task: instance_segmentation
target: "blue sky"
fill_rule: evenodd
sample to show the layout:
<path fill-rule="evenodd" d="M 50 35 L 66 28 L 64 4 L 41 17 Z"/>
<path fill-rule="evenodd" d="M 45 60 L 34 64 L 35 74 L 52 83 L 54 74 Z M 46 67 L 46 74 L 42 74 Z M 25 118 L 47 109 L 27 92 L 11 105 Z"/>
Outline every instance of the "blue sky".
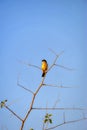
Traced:
<path fill-rule="evenodd" d="M 30 68 L 26 65 L 19 63 L 19 60 L 39 66 L 41 66 L 41 61 L 44 57 L 48 62 L 49 67 L 53 61 L 55 57 L 53 53 L 49 49 L 49 48 L 53 49 L 56 53 L 64 52 L 60 57 L 57 62 L 59 64 L 70 67 L 76 69 L 76 71 L 68 71 L 58 67 L 53 68 L 47 75 L 45 82 L 47 83 L 67 86 L 72 87 L 76 86 L 79 88 L 66 89 L 62 89 L 46 87 L 41 90 L 36 99 L 34 106 L 37 107 L 45 107 L 47 103 L 51 108 L 54 104 L 58 97 L 60 100 L 57 107 L 70 107 L 74 106 L 87 108 L 87 102 L 86 98 L 87 94 L 87 68 L 86 70 L 87 62 L 86 58 L 87 52 L 87 40 L 86 36 L 87 30 L 87 14 L 86 16 L 87 8 L 86 10 L 87 4 L 86 0 L 50 0 L 38 1 L 18 0 L 12 1 L 14 0 L 0 0 L 0 37 L 1 35 L 0 42 L 0 56 L 1 62 L 0 71 L 1 75 L 0 82 L 0 101 L 5 100 L 3 99 L 8 99 L 8 104 L 14 103 L 9 107 L 22 117 L 25 115 L 31 101 L 31 94 L 17 86 L 17 78 L 20 72 L 20 83 L 32 90 L 35 91 L 41 81 L 41 71 L 35 68 L 30 67 Z M 0 128 L 5 128 L 6 127 L 10 130 L 19 128 L 21 123 L 10 113 L 5 109 L 0 109 Z M 39 111 L 32 111 L 31 115 L 26 122 L 24 130 L 26 130 L 30 127 L 37 128 L 35 129 L 41 130 L 42 126 L 42 120 L 45 112 Z M 64 129 L 71 130 L 77 130 L 77 128 L 80 130 L 87 130 L 87 121 L 83 121 L 78 123 L 66 125 L 59 128 L 59 130 L 66 130 Z M 69 119 L 77 119 L 81 114 L 81 112 L 75 111 L 76 112 L 66 111 L 68 117 L 69 115 Z M 53 112 L 54 122 L 58 123 L 61 117 L 62 112 L 58 111 Z"/>

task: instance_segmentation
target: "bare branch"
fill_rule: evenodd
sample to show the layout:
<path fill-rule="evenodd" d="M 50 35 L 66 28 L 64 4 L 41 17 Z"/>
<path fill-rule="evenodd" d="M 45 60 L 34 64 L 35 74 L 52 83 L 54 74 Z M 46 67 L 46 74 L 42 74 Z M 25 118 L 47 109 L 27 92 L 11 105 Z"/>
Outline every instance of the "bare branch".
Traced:
<path fill-rule="evenodd" d="M 49 49 L 55 56 L 59 55 L 53 50 L 49 48 Z M 63 51 L 59 54 L 60 55 L 65 51 Z"/>
<path fill-rule="evenodd" d="M 55 103 L 53 107 L 54 108 L 56 108 L 57 103 L 61 100 L 58 98 Z"/>
<path fill-rule="evenodd" d="M 62 88 L 77 88 L 79 87 L 74 87 L 62 86 L 61 84 L 61 86 L 50 84 L 45 84 L 44 82 L 43 86 L 51 87 Z"/>
<path fill-rule="evenodd" d="M 35 100 L 35 98 L 42 86 L 45 79 L 45 77 L 43 77 L 41 82 L 39 86 L 33 96 L 32 99 L 29 109 L 26 115 L 25 116 L 24 121 L 23 119 L 22 124 L 20 130 L 23 130 L 24 124 L 29 115 L 32 110 L 33 105 Z"/>
<path fill-rule="evenodd" d="M 54 61 L 50 67 L 49 68 L 47 72 L 51 70 L 51 69 L 55 64 L 58 58 L 64 51 L 61 52 L 57 55 L 55 52 L 56 58 L 55 57 Z"/>
<path fill-rule="evenodd" d="M 61 107 L 57 108 L 49 107 L 48 108 L 44 107 L 34 107 L 31 109 L 38 110 L 87 110 L 87 108 L 83 108 L 75 107 L 68 108 L 67 106 L 67 108 Z"/>
<path fill-rule="evenodd" d="M 5 105 L 6 110 L 7 109 L 15 116 L 20 120 L 23 121 L 22 118 L 21 118 L 14 112 L 7 106 Z"/>
<path fill-rule="evenodd" d="M 28 66 L 30 66 L 38 69 L 40 70 L 42 69 L 38 66 L 31 64 L 30 64 L 23 61 L 19 60 L 17 61 Z"/>
<path fill-rule="evenodd" d="M 18 86 L 22 88 L 31 93 L 34 95 L 34 92 L 29 89 L 18 83 L 17 84 Z"/>
<path fill-rule="evenodd" d="M 34 92 L 20 84 L 19 81 L 19 76 L 17 80 L 17 85 L 22 88 L 31 93 L 34 95 Z"/>
<path fill-rule="evenodd" d="M 66 122 L 65 119 L 65 113 L 64 111 L 63 116 L 64 124 Z"/>
<path fill-rule="evenodd" d="M 75 69 L 66 67 L 62 65 L 56 64 L 54 65 L 60 67 L 69 71 L 75 71 Z"/>
<path fill-rule="evenodd" d="M 18 101 L 22 100 L 23 96 L 22 98 L 17 98 L 17 99 L 12 101 L 11 103 L 10 101 L 10 104 L 5 105 L 8 106 L 8 107 L 15 103 L 20 102 Z"/>
<path fill-rule="evenodd" d="M 56 66 L 66 69 L 70 71 L 75 70 L 75 69 L 63 66 L 64 65 L 54 64 Z M 56 57 L 59 56 L 58 57 L 65 51 L 62 51 L 58 56 L 56 53 L 56 52 L 49 48 L 49 49 Z M 55 62 L 55 61 L 54 60 L 54 62 Z"/>
<path fill-rule="evenodd" d="M 55 51 L 49 48 L 50 52 L 51 51 L 56 57 L 57 55 Z"/>
<path fill-rule="evenodd" d="M 28 66 L 31 66 L 36 68 L 40 70 L 42 69 L 38 66 L 32 64 L 28 64 Z"/>

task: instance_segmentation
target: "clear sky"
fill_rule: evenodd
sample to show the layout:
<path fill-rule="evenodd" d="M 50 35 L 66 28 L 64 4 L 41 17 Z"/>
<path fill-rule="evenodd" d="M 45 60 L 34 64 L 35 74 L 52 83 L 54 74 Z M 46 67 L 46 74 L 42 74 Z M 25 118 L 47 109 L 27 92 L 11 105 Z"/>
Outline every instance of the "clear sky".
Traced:
<path fill-rule="evenodd" d="M 67 71 L 62 68 L 56 67 L 48 73 L 46 78 L 45 83 L 52 84 L 67 86 L 72 87 L 79 87 L 77 88 L 72 88 L 62 89 L 47 87 L 42 88 L 35 101 L 34 107 L 47 107 L 45 106 L 52 107 L 55 103 L 58 98 L 60 99 L 56 107 L 82 107 L 87 108 L 87 67 L 87 40 L 86 36 L 87 32 L 87 1 L 85 0 L 31 0 L 33 1 L 27 0 L 0 0 L 0 62 L 0 72 L 1 76 L 0 81 L 0 101 L 6 99 L 8 100 L 7 104 L 11 106 L 8 106 L 23 118 L 29 107 L 31 100 L 31 94 L 21 88 L 17 84 L 17 78 L 20 72 L 20 83 L 26 87 L 34 91 L 36 90 L 41 81 L 41 71 L 35 68 L 29 67 L 26 65 L 19 63 L 19 59 L 20 60 L 39 66 L 41 66 L 41 61 L 44 57 L 48 62 L 49 67 L 53 61 L 55 57 L 53 53 L 49 49 L 49 48 L 53 49 L 56 53 L 64 52 L 60 57 L 57 62 L 57 63 L 68 67 L 75 68 L 75 71 Z M 21 124 L 19 120 L 16 119 L 8 110 L 4 109 L 0 109 L 0 129 L 6 129 L 6 126 L 10 130 L 19 130 Z M 32 111 L 25 125 L 24 130 L 28 130 L 31 126 L 36 130 L 41 130 L 42 126 L 42 122 L 44 115 L 46 111 Z M 56 129 L 57 130 L 87 130 L 87 121 L 82 121 L 77 123 L 65 125 Z M 81 111 L 66 111 L 67 119 L 69 120 L 81 118 Z M 63 111 L 55 111 L 57 112 L 48 111 L 49 113 L 53 113 L 53 124 L 56 124 L 62 121 L 62 115 Z M 87 114 L 87 111 L 84 112 Z"/>

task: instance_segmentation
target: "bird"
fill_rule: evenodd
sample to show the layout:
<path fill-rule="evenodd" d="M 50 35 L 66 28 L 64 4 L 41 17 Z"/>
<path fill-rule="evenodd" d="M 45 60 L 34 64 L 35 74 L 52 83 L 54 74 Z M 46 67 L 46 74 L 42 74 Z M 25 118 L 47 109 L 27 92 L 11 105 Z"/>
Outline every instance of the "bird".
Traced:
<path fill-rule="evenodd" d="M 43 58 L 41 67 L 42 71 L 42 77 L 44 77 L 46 73 L 48 68 L 48 64 L 46 60 L 44 59 Z"/>

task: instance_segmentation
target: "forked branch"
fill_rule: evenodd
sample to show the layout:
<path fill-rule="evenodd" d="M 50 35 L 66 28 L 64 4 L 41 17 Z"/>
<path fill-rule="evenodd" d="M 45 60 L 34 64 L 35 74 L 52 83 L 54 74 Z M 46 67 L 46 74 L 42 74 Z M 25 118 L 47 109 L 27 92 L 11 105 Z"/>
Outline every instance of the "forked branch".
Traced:
<path fill-rule="evenodd" d="M 29 115 L 32 110 L 35 99 L 35 98 L 42 86 L 44 81 L 45 77 L 44 77 L 41 82 L 39 86 L 33 96 L 32 99 L 29 109 L 22 122 L 22 124 L 20 130 L 23 130 L 24 124 Z"/>

